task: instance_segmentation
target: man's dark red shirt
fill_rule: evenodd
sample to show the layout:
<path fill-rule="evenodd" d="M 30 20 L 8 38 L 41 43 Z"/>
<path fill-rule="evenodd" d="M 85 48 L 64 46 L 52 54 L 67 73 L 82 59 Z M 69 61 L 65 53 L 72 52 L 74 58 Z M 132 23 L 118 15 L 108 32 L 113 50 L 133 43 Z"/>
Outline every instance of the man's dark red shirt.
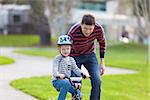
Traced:
<path fill-rule="evenodd" d="M 104 56 L 106 49 L 106 44 L 104 35 L 104 31 L 102 27 L 102 26 L 97 23 L 96 22 L 93 32 L 89 35 L 91 36 L 86 37 L 82 32 L 81 28 L 81 24 L 80 23 L 76 23 L 78 24 L 73 25 L 70 29 L 68 33 L 68 34 L 71 38 L 73 41 L 72 48 L 70 56 L 78 56 L 84 54 L 89 54 L 95 51 L 95 50 L 94 40 L 98 39 L 97 40 L 99 44 L 100 58 L 104 58 Z"/>

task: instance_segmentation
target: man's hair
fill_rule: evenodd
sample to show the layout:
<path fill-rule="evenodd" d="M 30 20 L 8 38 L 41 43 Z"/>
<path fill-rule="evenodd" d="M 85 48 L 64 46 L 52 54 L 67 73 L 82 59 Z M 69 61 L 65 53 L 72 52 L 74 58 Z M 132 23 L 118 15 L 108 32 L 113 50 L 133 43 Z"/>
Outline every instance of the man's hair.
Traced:
<path fill-rule="evenodd" d="M 95 17 L 93 15 L 89 14 L 85 14 L 82 18 L 81 24 L 91 25 L 95 25 Z"/>

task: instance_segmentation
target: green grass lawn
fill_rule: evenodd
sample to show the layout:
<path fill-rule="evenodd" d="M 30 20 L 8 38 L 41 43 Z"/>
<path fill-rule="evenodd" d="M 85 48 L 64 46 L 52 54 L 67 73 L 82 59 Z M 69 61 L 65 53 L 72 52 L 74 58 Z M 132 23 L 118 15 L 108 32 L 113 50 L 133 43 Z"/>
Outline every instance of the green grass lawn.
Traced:
<path fill-rule="evenodd" d="M 103 79 L 102 90 L 102 100 L 148 100 L 148 84 L 145 84 L 148 82 L 147 77 L 146 75 L 142 74 L 136 74 L 134 75 L 115 75 L 109 76 L 111 75 L 105 76 L 103 76 L 102 81 Z M 16 80 L 11 83 L 11 85 L 20 90 L 31 95 L 40 99 L 41 100 L 53 100 L 51 99 L 57 100 L 58 93 L 54 88 L 51 83 L 50 76 L 44 76 L 42 77 L 37 77 L 27 78 Z M 82 91 L 82 92 L 84 95 L 83 100 L 87 100 L 89 99 L 90 85 L 90 80 L 86 79 L 87 80 L 83 80 Z M 69 99 L 71 95 L 69 93 L 67 96 L 68 100 Z"/>
<path fill-rule="evenodd" d="M 6 35 L 8 36 L 2 35 L 0 33 L 0 46 L 17 46 L 21 47 L 28 46 L 39 46 L 40 44 L 40 36 L 35 34 L 26 34 L 28 35 L 20 34 L 12 34 Z M 56 45 L 57 37 L 52 37 L 51 40 L 52 41 L 52 45 Z"/>
<path fill-rule="evenodd" d="M 23 34 L 19 35 L 16 35 L 12 34 L 14 35 L 10 35 L 4 36 L 5 35 L 0 35 L 0 46 L 32 46 L 39 45 L 39 40 L 40 42 L 39 37 L 38 35 L 21 35 Z"/>
<path fill-rule="evenodd" d="M 147 46 L 138 44 L 120 44 L 118 45 L 112 46 L 107 48 L 106 56 L 105 59 L 106 65 L 113 67 L 127 68 L 130 69 L 141 71 L 146 70 L 148 68 L 147 61 Z"/>
<path fill-rule="evenodd" d="M 132 69 L 138 71 L 138 73 L 137 74 L 121 75 L 104 75 L 102 78 L 102 100 L 148 100 L 149 97 L 150 99 L 150 90 L 148 76 L 150 70 L 147 64 L 146 63 L 147 47 L 143 45 L 133 44 L 119 44 L 121 45 L 117 45 L 109 47 L 108 47 L 105 59 L 106 63 L 106 65 L 111 66 Z M 58 93 L 53 87 L 51 83 L 51 77 L 49 76 L 45 76 L 41 77 L 34 77 L 15 80 L 10 84 L 14 87 L 20 90 L 40 99 L 41 100 L 57 100 Z M 90 81 L 88 80 L 83 80 L 82 92 L 84 95 L 83 100 L 87 100 L 89 99 L 90 85 Z M 68 95 L 68 99 L 70 97 L 69 93 Z M 53 49 L 49 50 L 51 51 L 52 50 L 53 52 Z"/>
<path fill-rule="evenodd" d="M 21 49 L 13 51 L 16 53 L 27 54 L 25 55 L 39 56 L 43 56 L 47 57 L 52 58 L 58 54 L 58 50 L 55 48 L 30 48 L 26 49 L 23 49 L 19 50 Z"/>
<path fill-rule="evenodd" d="M 16 62 L 12 59 L 7 57 L 1 56 L 0 57 L 0 65 L 6 64 L 10 64 Z"/>
<path fill-rule="evenodd" d="M 148 68 L 147 62 L 146 58 L 147 60 L 147 47 L 143 45 L 135 44 L 118 44 L 120 45 L 115 45 L 107 48 L 107 51 L 105 57 L 105 62 L 107 66 L 116 67 L 125 68 L 141 71 L 146 69 L 142 67 L 144 67 Z M 57 48 L 29 48 L 31 49 L 17 50 L 14 52 L 28 55 L 39 56 L 43 56 L 51 58 L 56 57 L 54 56 L 58 54 L 58 52 Z M 97 56 L 98 54 L 97 58 L 99 58 L 99 56 L 98 52 L 99 52 L 97 49 Z"/>

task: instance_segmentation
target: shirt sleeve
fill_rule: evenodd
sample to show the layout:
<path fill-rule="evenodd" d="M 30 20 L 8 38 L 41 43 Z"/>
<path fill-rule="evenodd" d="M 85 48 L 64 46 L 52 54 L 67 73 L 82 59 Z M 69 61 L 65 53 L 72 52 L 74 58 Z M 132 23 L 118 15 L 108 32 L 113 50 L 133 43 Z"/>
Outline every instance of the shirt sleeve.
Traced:
<path fill-rule="evenodd" d="M 73 40 L 73 29 L 72 28 L 68 31 L 67 35 L 71 37 L 71 40 Z"/>
<path fill-rule="evenodd" d="M 106 50 L 106 39 L 105 41 L 104 31 L 102 27 L 100 27 L 99 32 L 97 39 L 97 40 L 99 44 L 99 46 L 100 58 L 104 58 L 104 57 Z"/>
<path fill-rule="evenodd" d="M 72 70 L 77 76 L 81 76 L 82 71 L 81 73 L 81 71 L 76 64 L 75 60 L 73 60 L 75 59 L 71 57 L 72 69 Z"/>
<path fill-rule="evenodd" d="M 59 59 L 60 58 L 56 57 L 55 58 L 53 61 L 53 76 L 55 77 L 60 75 L 58 74 L 60 74 L 58 70 L 59 63 Z"/>
<path fill-rule="evenodd" d="M 73 35 L 80 26 L 80 23 L 79 22 L 77 23 L 72 26 L 71 27 L 68 32 L 67 35 L 71 37 L 71 39 L 73 39 Z"/>

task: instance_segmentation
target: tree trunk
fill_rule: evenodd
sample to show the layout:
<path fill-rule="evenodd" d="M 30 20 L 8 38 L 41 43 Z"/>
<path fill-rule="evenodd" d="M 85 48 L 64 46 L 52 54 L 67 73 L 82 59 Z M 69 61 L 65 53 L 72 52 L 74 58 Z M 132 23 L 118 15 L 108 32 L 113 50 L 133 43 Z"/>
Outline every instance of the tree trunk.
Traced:
<path fill-rule="evenodd" d="M 150 64 L 150 34 L 148 37 L 148 59 L 147 63 Z"/>

